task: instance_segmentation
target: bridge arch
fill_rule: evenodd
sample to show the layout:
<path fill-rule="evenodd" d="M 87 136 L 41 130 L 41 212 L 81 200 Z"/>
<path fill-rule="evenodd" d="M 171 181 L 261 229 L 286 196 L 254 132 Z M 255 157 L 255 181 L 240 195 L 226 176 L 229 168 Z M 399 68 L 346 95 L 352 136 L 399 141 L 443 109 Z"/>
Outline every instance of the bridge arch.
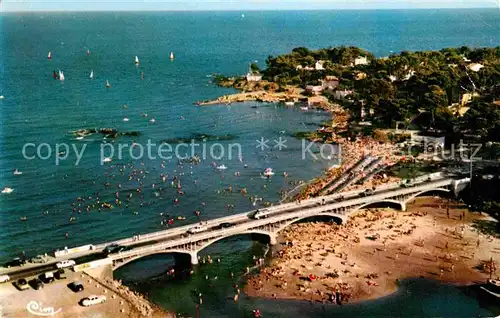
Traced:
<path fill-rule="evenodd" d="M 406 210 L 406 206 L 405 202 L 401 202 L 397 200 L 389 199 L 384 199 L 386 200 L 381 200 L 369 202 L 355 208 L 350 211 L 349 210 L 349 214 L 352 214 L 358 211 L 371 205 L 385 203 L 392 204 L 398 206 L 399 209 L 403 211 Z"/>
<path fill-rule="evenodd" d="M 113 266 L 113 271 L 114 271 L 130 263 L 152 255 L 163 254 L 184 254 L 190 256 L 192 264 L 197 264 L 198 260 L 197 258 L 197 254 L 209 246 L 219 241 L 232 237 L 243 235 L 255 235 L 264 236 L 268 238 L 271 244 L 275 244 L 277 238 L 272 233 L 265 231 L 255 229 L 257 230 L 250 230 L 238 233 L 234 233 L 222 236 L 209 241 L 200 246 L 196 246 L 193 250 L 175 249 L 170 249 L 170 248 L 159 250 L 152 251 L 147 253 L 138 255 L 130 258 L 123 261 L 117 262 Z"/>
<path fill-rule="evenodd" d="M 275 238 L 273 234 L 269 232 L 262 230 L 249 230 L 243 232 L 231 234 L 226 235 L 209 241 L 201 246 L 196 248 L 197 253 L 201 252 L 201 251 L 219 241 L 232 237 L 243 235 L 257 235 L 267 237 L 270 243 L 273 244 L 275 240 Z"/>
<path fill-rule="evenodd" d="M 412 195 L 412 196 L 408 197 L 410 198 L 405 199 L 405 204 L 412 201 L 413 200 L 417 197 L 425 193 L 434 192 L 443 192 L 448 193 L 452 192 L 448 189 L 444 188 L 435 188 L 433 189 L 425 190 Z"/>
<path fill-rule="evenodd" d="M 346 216 L 338 214 L 339 213 L 319 213 L 315 215 L 310 215 L 306 216 L 296 219 L 290 221 L 281 226 L 280 227 L 276 232 L 276 233 L 281 231 L 283 230 L 292 224 L 299 222 L 303 220 L 308 219 L 322 217 L 330 217 L 336 219 L 338 224 L 341 224 L 345 222 L 346 218 Z"/>
<path fill-rule="evenodd" d="M 184 255 L 191 256 L 191 251 L 178 249 L 169 249 L 165 250 L 161 250 L 153 251 L 148 253 L 142 254 L 126 259 L 122 261 L 114 261 L 113 267 L 113 271 L 115 271 L 120 268 L 128 264 L 153 255 L 164 254 L 179 254 Z"/>

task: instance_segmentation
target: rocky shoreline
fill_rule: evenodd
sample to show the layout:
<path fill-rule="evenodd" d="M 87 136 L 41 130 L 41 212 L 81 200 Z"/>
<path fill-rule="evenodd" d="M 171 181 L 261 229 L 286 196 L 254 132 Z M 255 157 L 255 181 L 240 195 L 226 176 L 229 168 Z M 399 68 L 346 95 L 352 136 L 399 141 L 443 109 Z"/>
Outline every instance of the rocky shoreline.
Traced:
<path fill-rule="evenodd" d="M 500 240 L 477 230 L 476 224 L 494 221 L 481 215 L 469 213 L 465 207 L 457 203 L 452 203 L 447 211 L 445 198 L 418 198 L 415 203 L 409 206 L 408 212 L 401 212 L 388 209 L 369 209 L 361 211 L 344 225 L 338 225 L 330 223 L 301 223 L 293 225 L 283 233 L 280 239 L 281 249 L 277 252 L 270 266 L 261 270 L 259 274 L 249 278 L 245 291 L 249 296 L 256 297 L 305 300 L 340 303 L 361 301 L 386 296 L 396 291 L 398 279 L 421 277 L 462 285 L 473 284 L 488 279 L 486 264 L 492 255 L 500 253 Z"/>

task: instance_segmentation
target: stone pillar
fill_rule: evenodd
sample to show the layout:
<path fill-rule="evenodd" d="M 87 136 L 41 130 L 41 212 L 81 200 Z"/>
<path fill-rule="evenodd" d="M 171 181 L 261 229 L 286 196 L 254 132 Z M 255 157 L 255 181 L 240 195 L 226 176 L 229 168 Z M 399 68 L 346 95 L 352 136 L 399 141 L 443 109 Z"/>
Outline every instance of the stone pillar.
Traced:
<path fill-rule="evenodd" d="M 191 265 L 197 265 L 198 263 L 198 256 L 196 251 L 194 251 L 190 253 L 191 261 Z"/>
<path fill-rule="evenodd" d="M 406 207 L 406 202 L 401 202 L 401 211 L 405 212 L 407 208 Z"/>
<path fill-rule="evenodd" d="M 276 235 L 275 233 L 270 233 L 269 236 L 270 239 L 269 244 L 271 245 L 275 245 L 277 244 L 277 240 Z"/>

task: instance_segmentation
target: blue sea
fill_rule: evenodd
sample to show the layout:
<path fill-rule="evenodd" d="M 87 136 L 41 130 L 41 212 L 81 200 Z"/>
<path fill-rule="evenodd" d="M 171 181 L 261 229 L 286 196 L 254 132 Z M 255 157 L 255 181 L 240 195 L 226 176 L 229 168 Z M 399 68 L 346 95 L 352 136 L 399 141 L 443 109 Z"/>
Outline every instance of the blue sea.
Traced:
<path fill-rule="evenodd" d="M 267 56 L 285 53 L 299 46 L 314 48 L 344 45 L 361 47 L 380 57 L 404 50 L 424 50 L 464 46 L 500 46 L 500 22 L 498 9 L 465 9 L 459 10 L 326 11 L 209 12 L 5 13 L 0 16 L 0 95 L 5 96 L 0 102 L 0 188 L 9 187 L 15 191 L 0 196 L 0 262 L 19 255 L 23 250 L 29 256 L 63 247 L 102 242 L 136 234 L 162 229 L 160 213 L 186 217 L 186 221 L 176 221 L 174 226 L 198 220 L 193 211 L 199 210 L 201 220 L 253 209 L 249 196 L 261 197 L 266 201 L 277 202 L 281 191 L 292 189 L 298 181 L 313 179 L 334 163 L 330 160 L 302 156 L 302 141 L 291 137 L 294 132 L 313 130 L 331 117 L 326 113 L 289 108 L 280 105 L 251 103 L 197 107 L 194 102 L 234 92 L 211 84 L 212 74 L 240 75 L 246 73 L 249 63 L 255 62 L 264 68 Z M 156 143 L 173 138 L 188 138 L 194 134 L 208 134 L 225 140 L 209 140 L 205 143 L 208 148 L 219 142 L 226 151 L 234 143 L 241 145 L 241 156 L 209 158 L 196 165 L 181 163 L 176 159 L 143 158 L 135 160 L 126 154 L 120 159 L 116 152 L 111 163 L 100 164 L 100 151 L 105 143 L 116 148 L 121 145 Z M 246 239 L 217 244 L 215 251 L 243 268 L 254 245 Z M 140 132 L 140 136 L 121 136 L 115 139 L 95 134 L 79 140 L 69 132 L 83 128 L 115 128 L 122 132 Z M 115 201 L 115 191 L 123 204 L 110 210 L 85 209 L 99 197 L 101 203 Z M 164 296 L 166 286 L 157 286 L 155 301 L 168 309 L 175 307 L 176 301 Z M 159 259 L 130 266 L 160 270 L 165 267 Z M 23 148 L 30 157 L 41 144 L 41 154 L 48 159 L 24 159 Z M 270 179 L 261 178 L 260 173 L 269 166 L 277 173 Z M 469 314 L 486 315 L 472 300 Z M 52 75 L 55 70 L 64 71 L 65 81 L 54 80 Z M 181 182 L 183 195 L 170 185 L 174 177 Z M 77 165 L 73 147 L 79 151 L 85 146 L 83 156 Z M 183 288 L 191 290 L 203 282 L 184 282 Z M 279 137 L 286 141 L 286 148 L 278 149 L 274 146 Z M 269 148 L 256 148 L 260 139 L 269 140 Z M 56 150 L 56 144 L 68 144 L 70 148 Z M 225 247 L 230 246 L 242 253 L 229 253 Z M 441 315 L 437 308 L 425 314 Z M 216 170 L 214 166 L 226 165 L 227 170 Z M 127 208 L 125 202 L 129 193 L 133 194 Z M 219 295 L 211 300 L 213 304 L 220 303 Z M 169 60 L 170 51 L 175 53 L 175 60 Z M 95 75 L 93 81 L 88 77 L 92 69 Z M 139 65 L 134 64 L 134 56 L 139 56 Z M 12 175 L 16 168 L 24 174 Z M 248 194 L 239 193 L 241 189 L 248 189 Z M 194 306 L 185 305 L 188 312 Z"/>

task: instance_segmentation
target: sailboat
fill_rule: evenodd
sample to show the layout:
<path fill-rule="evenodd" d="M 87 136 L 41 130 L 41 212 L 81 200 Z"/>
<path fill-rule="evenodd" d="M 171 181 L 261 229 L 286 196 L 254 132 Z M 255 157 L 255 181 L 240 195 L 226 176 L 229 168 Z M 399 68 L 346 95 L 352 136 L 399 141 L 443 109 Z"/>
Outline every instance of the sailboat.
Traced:
<path fill-rule="evenodd" d="M 106 87 L 108 88 L 112 87 L 111 86 L 108 80 L 106 80 Z"/>
<path fill-rule="evenodd" d="M 170 54 L 170 59 L 173 60 L 174 58 L 174 54 L 172 51 Z"/>
<path fill-rule="evenodd" d="M 135 56 L 135 62 L 134 60 L 135 64 L 139 64 L 139 61 L 138 56 Z"/>
<path fill-rule="evenodd" d="M 91 80 L 92 79 L 94 78 L 94 73 L 92 69 L 90 74 L 89 76 Z"/>
<path fill-rule="evenodd" d="M 90 55 L 90 51 L 88 48 L 86 54 L 88 56 Z"/>
<path fill-rule="evenodd" d="M 64 81 L 65 79 L 63 72 L 59 70 L 59 79 L 60 81 Z"/>
<path fill-rule="evenodd" d="M 51 60 L 52 58 L 52 54 L 49 50 L 48 55 L 48 59 Z"/>

